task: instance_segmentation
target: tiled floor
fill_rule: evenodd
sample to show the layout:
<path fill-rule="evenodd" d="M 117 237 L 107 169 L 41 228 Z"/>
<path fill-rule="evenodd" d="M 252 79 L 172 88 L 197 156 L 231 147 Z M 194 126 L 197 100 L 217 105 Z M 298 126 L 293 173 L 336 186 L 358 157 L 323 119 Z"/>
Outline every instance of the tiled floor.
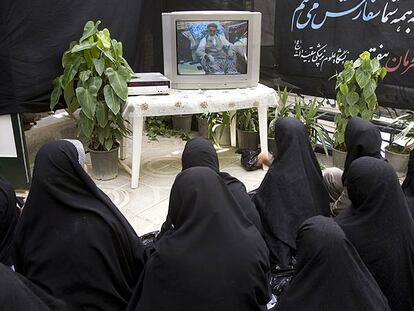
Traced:
<path fill-rule="evenodd" d="M 170 190 L 176 175 L 181 171 L 181 156 L 185 143 L 179 139 L 171 138 L 160 138 L 158 142 L 149 142 L 144 138 L 142 151 L 143 150 L 141 163 L 140 186 L 136 189 L 130 189 L 130 177 L 124 170 L 120 169 L 120 174 L 116 179 L 109 181 L 97 181 L 98 186 L 109 195 L 109 196 L 120 209 L 139 235 L 158 229 L 164 221 L 167 214 L 169 196 Z M 224 147 L 218 150 L 221 170 L 229 173 L 244 182 L 248 191 L 257 188 L 260 184 L 265 174 L 264 170 L 257 170 L 252 172 L 248 172 L 243 169 L 240 164 L 240 155 L 235 153 L 235 149 Z M 323 155 L 318 158 L 326 165 L 330 165 L 330 159 Z M 130 146 L 128 146 L 127 151 L 128 156 L 125 162 L 129 167 L 131 163 L 130 152 Z"/>

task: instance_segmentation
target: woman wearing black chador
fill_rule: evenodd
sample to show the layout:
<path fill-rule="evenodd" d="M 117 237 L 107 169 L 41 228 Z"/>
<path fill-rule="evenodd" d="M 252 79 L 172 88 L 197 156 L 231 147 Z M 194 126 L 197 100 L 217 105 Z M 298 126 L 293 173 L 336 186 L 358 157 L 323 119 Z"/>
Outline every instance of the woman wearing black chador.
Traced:
<path fill-rule="evenodd" d="M 296 232 L 303 221 L 313 216 L 320 215 L 328 216 L 330 212 L 329 207 L 329 196 L 325 188 L 320 167 L 313 150 L 305 127 L 302 122 L 294 118 L 282 118 L 277 121 L 275 126 L 277 155 L 253 198 L 261 218 L 266 242 L 270 250 L 270 257 L 272 266 L 276 265 L 283 269 L 288 268 L 291 263 L 291 259 L 296 249 Z"/>

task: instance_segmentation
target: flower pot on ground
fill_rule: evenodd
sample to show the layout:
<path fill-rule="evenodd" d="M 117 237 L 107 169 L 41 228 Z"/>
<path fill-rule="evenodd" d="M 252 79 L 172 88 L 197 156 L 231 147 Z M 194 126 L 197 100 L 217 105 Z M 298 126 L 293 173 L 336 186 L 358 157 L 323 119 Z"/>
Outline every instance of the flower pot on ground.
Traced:
<path fill-rule="evenodd" d="M 258 122 L 258 118 L 257 109 L 253 108 L 249 109 L 243 109 L 236 112 L 233 117 L 236 117 L 237 131 L 237 147 L 243 150 L 247 149 L 252 150 L 257 150 L 259 143 Z"/>
<path fill-rule="evenodd" d="M 172 118 L 173 129 L 182 130 L 186 132 L 190 132 L 191 131 L 192 119 L 192 115 L 190 114 L 188 115 L 173 115 Z"/>
<path fill-rule="evenodd" d="M 258 132 L 254 131 L 246 131 L 239 129 L 237 129 L 237 146 L 239 149 L 243 149 L 254 150 L 258 148 L 259 142 L 259 136 Z"/>
<path fill-rule="evenodd" d="M 78 123 L 81 137 L 85 138 L 90 151 L 93 171 L 95 176 L 100 179 L 110 179 L 116 177 L 118 170 L 118 154 L 119 142 L 129 133 L 122 115 L 123 108 L 128 95 L 127 82 L 131 79 L 133 72 L 127 62 L 122 55 L 122 43 L 110 37 L 109 29 L 98 30 L 99 22 L 88 21 L 85 25 L 83 33 L 79 41 L 72 41 L 69 45 L 69 49 L 64 52 L 62 59 L 63 73 L 53 81 L 54 88 L 51 95 L 51 110 L 55 107 L 62 94 L 67 106 L 68 113 L 72 115 L 80 107 Z"/>
<path fill-rule="evenodd" d="M 332 154 L 333 162 L 333 166 L 337 167 L 343 170 L 344 168 L 346 157 L 347 153 L 344 151 L 338 149 L 332 148 Z"/>
<path fill-rule="evenodd" d="M 206 138 L 210 138 L 209 125 L 209 121 L 208 116 L 207 114 L 203 114 L 198 116 L 197 115 L 198 128 L 198 132 L 200 136 Z"/>
<path fill-rule="evenodd" d="M 401 173 L 407 173 L 410 151 L 410 150 L 404 147 L 398 145 L 392 144 L 385 147 L 385 157 L 389 164 L 393 167 L 396 172 Z"/>
<path fill-rule="evenodd" d="M 406 173 L 408 168 L 409 156 L 410 152 L 414 149 L 414 111 L 407 110 L 404 114 L 398 117 L 389 127 L 394 129 L 395 131 L 399 132 L 394 138 L 392 142 L 385 149 L 385 157 L 396 172 L 401 173 Z"/>
<path fill-rule="evenodd" d="M 119 147 L 114 148 L 108 151 L 103 151 L 89 150 L 92 164 L 92 173 L 95 178 L 99 180 L 110 180 L 116 178 L 118 174 L 118 157 Z"/>

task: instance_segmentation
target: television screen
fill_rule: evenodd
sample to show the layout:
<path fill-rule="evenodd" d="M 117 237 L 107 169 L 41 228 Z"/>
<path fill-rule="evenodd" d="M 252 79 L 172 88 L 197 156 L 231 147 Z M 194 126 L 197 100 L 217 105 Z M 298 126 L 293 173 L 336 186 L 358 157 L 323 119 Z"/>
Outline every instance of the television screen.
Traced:
<path fill-rule="evenodd" d="M 177 63 L 177 71 L 178 75 L 234 75 L 247 74 L 248 28 L 248 20 L 192 21 L 176 21 Z"/>

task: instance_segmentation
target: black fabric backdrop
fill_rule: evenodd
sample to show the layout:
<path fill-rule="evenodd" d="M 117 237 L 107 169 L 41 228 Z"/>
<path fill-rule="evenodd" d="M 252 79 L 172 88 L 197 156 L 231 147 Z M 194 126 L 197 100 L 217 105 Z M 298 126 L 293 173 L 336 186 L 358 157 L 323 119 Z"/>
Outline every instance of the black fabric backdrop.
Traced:
<path fill-rule="evenodd" d="M 300 40 L 301 55 L 305 56 L 319 45 L 324 46 L 323 56 L 331 57 L 333 52 L 349 50 L 346 56 L 351 59 L 356 57 L 361 50 L 376 48 L 375 54 L 391 53 L 380 61 L 398 69 L 388 75 L 378 92 L 381 105 L 410 107 L 414 100 L 414 70 L 411 66 L 414 54 L 410 49 L 414 33 L 414 22 L 409 22 L 414 14 L 407 14 L 405 19 L 391 24 L 393 20 L 401 17 L 412 8 L 414 12 L 414 0 L 403 0 L 395 2 L 383 0 L 334 0 L 306 0 L 304 9 L 296 11 L 296 17 L 302 12 L 299 23 L 306 23 L 308 13 L 311 18 L 315 15 L 315 23 L 320 23 L 326 12 L 340 12 L 359 6 L 352 13 L 336 18 L 328 18 L 320 29 L 313 30 L 310 23 L 304 29 L 291 28 L 294 11 L 301 5 L 302 0 L 200 0 L 196 1 L 182 0 L 64 0 L 60 1 L 48 0 L 0 0 L 0 114 L 20 112 L 40 112 L 49 110 L 49 98 L 52 87 L 51 81 L 62 72 L 61 56 L 71 40 L 79 39 L 86 20 L 102 20 L 102 27 L 108 27 L 112 36 L 123 42 L 125 56 L 135 71 L 163 71 L 161 12 L 182 10 L 254 10 L 262 12 L 261 80 L 272 87 L 276 82 L 297 87 L 300 93 L 334 97 L 333 80 L 327 80 L 342 66 L 324 61 L 322 69 L 316 65 L 317 61 L 304 62 L 310 58 L 294 56 L 296 40 Z M 367 22 L 362 19 L 370 12 L 381 12 L 377 17 Z M 399 9 L 384 22 L 383 15 Z M 310 11 L 314 3 L 319 3 L 319 7 Z M 351 19 L 361 12 L 356 20 Z M 412 30 L 406 34 L 411 25 Z"/>
<path fill-rule="evenodd" d="M 412 108 L 414 101 L 414 48 L 413 44 L 414 30 L 414 1 L 410 0 L 393 1 L 381 0 L 288 0 L 276 0 L 275 15 L 275 56 L 276 72 L 279 78 L 300 88 L 302 93 L 331 97 L 335 98 L 334 87 L 335 79 L 328 80 L 336 71 L 340 71 L 344 60 L 357 58 L 362 51 L 372 49 L 371 54 L 375 56 L 379 55 L 381 65 L 389 67 L 389 74 L 378 89 L 378 96 L 380 105 L 404 108 Z"/>

